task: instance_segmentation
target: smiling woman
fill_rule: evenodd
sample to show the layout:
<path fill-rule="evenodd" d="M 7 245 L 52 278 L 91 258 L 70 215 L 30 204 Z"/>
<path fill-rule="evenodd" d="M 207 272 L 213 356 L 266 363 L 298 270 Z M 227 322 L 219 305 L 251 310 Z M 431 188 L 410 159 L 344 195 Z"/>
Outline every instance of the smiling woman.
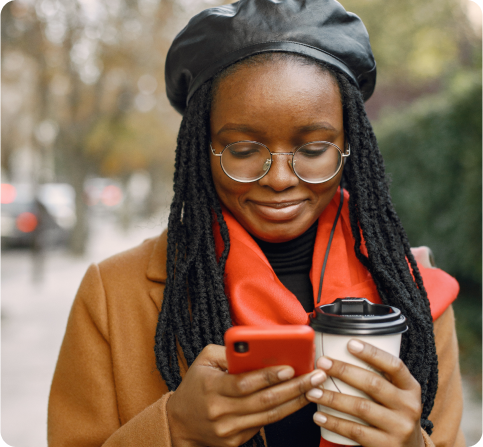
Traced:
<path fill-rule="evenodd" d="M 210 9 L 193 18 L 175 39 L 166 62 L 167 94 L 172 104 L 183 116 L 176 152 L 174 192 L 167 233 L 89 269 L 73 306 L 52 386 L 49 410 L 49 445 L 54 446 L 191 446 L 334 446 L 321 437 L 320 426 L 365 447 L 393 446 L 404 447 L 464 446 L 460 425 L 462 400 L 452 305 L 459 290 L 456 281 L 441 270 L 430 267 L 424 248 L 413 252 L 391 202 L 382 157 L 363 105 L 373 92 L 376 70 L 364 24 L 334 0 L 243 0 L 234 4 Z M 399 308 L 407 320 L 408 330 L 402 338 L 400 359 L 365 342 L 352 340 L 347 345 L 348 352 L 372 366 L 368 370 L 321 356 L 313 372 L 295 378 L 291 365 L 274 366 L 242 374 L 228 374 L 223 335 L 231 325 L 308 324 L 313 309 L 341 297 L 362 297 Z M 328 375 L 343 381 L 370 398 L 340 395 L 322 387 Z M 316 404 L 354 416 L 350 421 L 318 410 Z"/>

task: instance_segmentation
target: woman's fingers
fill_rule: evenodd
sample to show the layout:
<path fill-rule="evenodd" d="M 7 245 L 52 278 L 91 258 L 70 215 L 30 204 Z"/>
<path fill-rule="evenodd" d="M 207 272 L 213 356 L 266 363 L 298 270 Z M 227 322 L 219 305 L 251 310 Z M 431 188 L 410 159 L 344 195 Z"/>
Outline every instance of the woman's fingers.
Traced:
<path fill-rule="evenodd" d="M 289 366 L 278 366 L 276 367 L 270 367 L 255 371 L 239 374 L 227 374 L 219 385 L 220 385 L 219 394 L 229 397 L 239 397 L 246 396 L 265 388 L 284 382 L 293 378 L 294 374 L 294 369 Z"/>
<path fill-rule="evenodd" d="M 348 420 L 336 417 L 319 411 L 314 414 L 314 422 L 318 425 L 325 428 L 330 431 L 341 435 L 350 439 L 362 446 L 381 447 L 385 447 L 389 446 L 394 447 L 424 447 L 425 444 L 421 432 L 419 422 L 415 424 L 403 419 L 399 419 L 393 422 L 389 430 L 381 430 L 375 427 L 367 426 Z"/>
<path fill-rule="evenodd" d="M 264 387 L 253 393 L 248 394 L 228 396 L 224 395 L 219 399 L 211 401 L 207 411 L 207 421 L 213 425 L 213 430 L 218 438 L 237 440 L 241 439 L 240 434 L 252 433 L 251 437 L 264 425 L 278 421 L 309 403 L 304 394 L 310 389 L 321 384 L 326 379 L 326 375 L 321 371 L 317 371 L 279 383 L 273 383 L 273 381 L 280 380 L 275 372 L 284 370 L 277 367 L 266 368 L 266 369 L 238 375 L 226 374 L 218 383 L 224 382 L 226 378 L 229 383 L 228 390 L 237 390 L 237 381 L 243 382 L 249 376 L 249 387 Z M 248 388 L 245 384 L 241 388 L 245 394 Z"/>
<path fill-rule="evenodd" d="M 371 445 L 369 446 L 385 447 L 396 444 L 387 443 L 389 440 L 385 432 L 373 427 L 362 425 L 358 423 L 344 419 L 335 417 L 321 412 L 316 412 L 314 415 L 314 422 L 318 425 L 325 428 L 330 431 L 339 434 L 356 442 L 362 446 Z"/>
<path fill-rule="evenodd" d="M 359 418 L 371 425 L 382 429 L 386 429 L 388 425 L 396 423 L 396 421 L 393 413 L 384 407 L 374 402 L 367 399 L 348 395 L 323 389 L 316 388 L 309 391 L 306 396 L 309 401 L 322 405 Z"/>
<path fill-rule="evenodd" d="M 249 427 L 264 426 L 278 421 L 293 413 L 308 404 L 305 394 L 302 394 L 280 405 L 274 406 L 270 409 L 259 413 L 246 414 L 238 419 L 242 427 Z"/>
<path fill-rule="evenodd" d="M 275 366 L 240 374 L 227 374 L 220 383 L 219 394 L 229 397 L 238 397 L 249 396 L 262 390 L 269 389 L 273 391 L 267 390 L 267 401 L 273 393 L 284 392 L 288 395 L 292 393 L 286 400 L 293 398 L 297 394 L 304 393 L 310 389 L 310 385 L 317 386 L 324 382 L 326 378 L 326 374 L 318 369 L 310 373 L 292 380 L 294 373 L 293 367 L 288 366 Z M 280 386 L 281 383 L 286 383 L 286 386 Z"/>
<path fill-rule="evenodd" d="M 383 350 L 379 349 L 372 345 L 358 340 L 350 340 L 347 347 L 352 354 L 386 374 L 394 385 L 401 389 L 412 390 L 419 385 L 401 359 Z"/>
<path fill-rule="evenodd" d="M 310 401 L 358 418 L 363 420 L 368 424 L 387 433 L 391 433 L 394 429 L 403 431 L 405 428 L 409 432 L 413 431 L 414 421 L 410 418 L 404 418 L 398 413 L 370 400 L 327 390 L 313 389 L 306 394 L 307 399 Z M 360 428 L 350 426 L 355 430 Z"/>
<path fill-rule="evenodd" d="M 390 408 L 396 408 L 399 403 L 398 392 L 397 388 L 384 378 L 378 374 L 356 366 L 336 360 L 325 358 L 320 358 L 317 362 L 317 366 L 324 370 L 328 376 L 338 379 L 355 388 L 362 391 L 378 402 Z"/>
<path fill-rule="evenodd" d="M 322 384 L 326 379 L 326 374 L 318 369 L 316 371 L 270 387 L 266 387 L 248 396 L 237 402 L 238 407 L 238 414 L 254 414 L 266 411 L 271 411 L 295 399 L 300 398 L 304 406 L 308 402 L 304 396 L 309 390 Z"/>
<path fill-rule="evenodd" d="M 370 345 L 364 343 L 364 347 L 362 351 L 356 352 L 351 350 L 352 353 L 366 362 L 375 368 L 385 373 L 389 380 L 374 372 L 366 369 L 336 360 L 323 357 L 319 358 L 317 362 L 317 367 L 325 371 L 328 376 L 334 377 L 364 392 L 375 400 L 390 408 L 397 408 L 401 405 L 401 401 L 410 395 L 420 395 L 420 387 L 418 382 L 412 377 L 404 363 L 397 358 L 389 354 Z"/>

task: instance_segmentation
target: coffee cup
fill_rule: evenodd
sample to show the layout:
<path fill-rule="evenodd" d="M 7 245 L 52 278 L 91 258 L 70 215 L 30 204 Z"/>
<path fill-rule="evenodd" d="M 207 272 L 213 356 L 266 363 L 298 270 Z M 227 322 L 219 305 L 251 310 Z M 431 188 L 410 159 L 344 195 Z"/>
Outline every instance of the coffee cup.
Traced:
<path fill-rule="evenodd" d="M 348 341 L 355 338 L 371 344 L 399 358 L 401 336 L 407 329 L 406 319 L 396 307 L 372 303 L 365 298 L 351 298 L 338 298 L 332 303 L 316 308 L 310 318 L 310 325 L 315 331 L 316 362 L 319 357 L 324 356 L 358 366 L 377 373 L 381 373 L 349 352 L 347 348 Z M 373 400 L 368 395 L 336 378 L 329 376 L 322 386 L 328 390 Z M 321 427 L 321 436 L 328 441 L 338 444 L 349 445 L 358 445 L 357 443 L 345 437 Z M 319 411 L 341 418 L 357 422 L 364 425 L 369 425 L 358 418 L 318 404 Z"/>

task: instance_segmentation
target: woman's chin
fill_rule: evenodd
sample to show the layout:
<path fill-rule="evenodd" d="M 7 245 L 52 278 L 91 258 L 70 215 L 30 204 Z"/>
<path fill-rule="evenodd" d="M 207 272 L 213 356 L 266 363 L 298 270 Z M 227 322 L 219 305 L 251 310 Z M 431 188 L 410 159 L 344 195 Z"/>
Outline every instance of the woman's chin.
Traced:
<path fill-rule="evenodd" d="M 274 243 L 285 242 L 297 238 L 310 228 L 313 222 L 311 220 L 303 219 L 294 219 L 290 220 L 266 220 L 262 221 L 258 220 L 256 223 L 252 222 L 248 225 L 244 226 L 247 231 L 253 236 L 264 241 Z"/>

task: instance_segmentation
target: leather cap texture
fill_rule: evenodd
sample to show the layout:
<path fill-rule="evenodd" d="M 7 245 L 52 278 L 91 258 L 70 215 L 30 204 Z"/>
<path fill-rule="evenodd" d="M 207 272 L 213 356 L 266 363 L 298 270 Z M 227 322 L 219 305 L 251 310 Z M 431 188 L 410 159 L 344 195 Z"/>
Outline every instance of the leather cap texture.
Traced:
<path fill-rule="evenodd" d="M 332 65 L 343 71 L 357 83 L 366 101 L 371 96 L 374 90 L 376 78 L 376 67 L 366 28 L 358 16 L 345 10 L 336 0 L 241 0 L 235 3 L 208 9 L 193 17 L 188 24 L 177 36 L 173 42 L 167 56 L 165 72 L 167 96 L 172 106 L 182 114 L 195 91 L 205 82 L 214 76 L 222 69 L 244 58 L 263 52 L 289 52 L 301 54 Z"/>

